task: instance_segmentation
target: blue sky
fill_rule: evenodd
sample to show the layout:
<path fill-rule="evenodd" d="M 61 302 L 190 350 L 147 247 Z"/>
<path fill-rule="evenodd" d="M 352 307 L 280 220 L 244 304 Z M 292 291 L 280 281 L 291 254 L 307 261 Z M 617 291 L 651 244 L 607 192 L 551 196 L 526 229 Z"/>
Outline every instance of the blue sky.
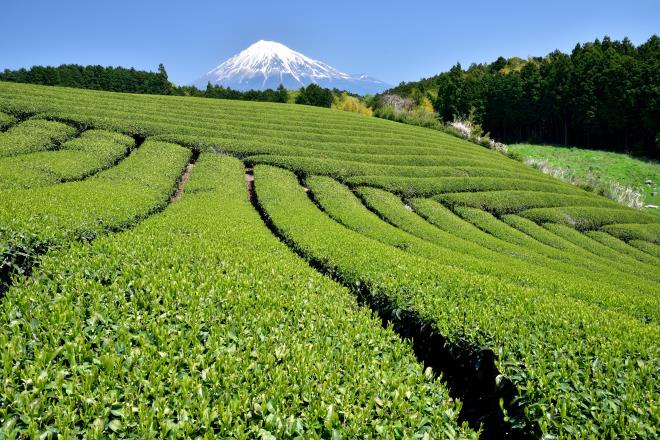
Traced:
<path fill-rule="evenodd" d="M 498 57 L 543 55 L 555 49 L 570 51 L 575 44 L 608 35 L 619 40 L 627 35 L 636 45 L 646 41 L 653 33 L 660 34 L 660 1 L 559 0 L 547 1 L 427 1 L 407 2 L 354 0 L 325 2 L 301 1 L 124 1 L 37 1 L 23 0 L 6 2 L 1 9 L 0 69 L 69 63 L 131 66 L 154 71 L 160 62 L 164 63 L 172 81 L 178 84 L 188 83 L 258 39 L 275 40 L 348 73 L 365 73 L 393 84 L 406 80 L 414 80 L 446 70 L 458 61 L 465 65 L 493 60 Z"/>

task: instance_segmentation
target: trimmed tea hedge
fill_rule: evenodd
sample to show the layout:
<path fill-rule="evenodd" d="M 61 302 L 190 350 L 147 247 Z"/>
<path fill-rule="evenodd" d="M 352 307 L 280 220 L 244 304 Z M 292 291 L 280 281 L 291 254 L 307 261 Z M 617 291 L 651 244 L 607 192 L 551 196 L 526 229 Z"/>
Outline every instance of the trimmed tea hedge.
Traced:
<path fill-rule="evenodd" d="M 11 189 L 30 188 L 63 182 L 82 179 L 114 165 L 128 153 L 134 142 L 130 137 L 115 133 L 99 130 L 90 130 L 85 132 L 79 137 L 66 142 L 56 150 L 31 153 L 13 157 L 0 158 L 0 189 Z"/>
<path fill-rule="evenodd" d="M 67 139 L 73 137 L 76 132 L 75 128 L 59 122 L 50 121 L 39 119 L 31 119 L 14 126 L 4 133 L 0 133 L 0 157 L 11 156 L 45 150 L 48 148 L 63 142 Z"/>
<path fill-rule="evenodd" d="M 431 325 L 449 340 L 492 349 L 497 355 L 497 366 L 504 376 L 511 379 L 521 390 L 527 420 L 537 422 L 544 434 L 555 436 L 652 436 L 657 429 L 652 409 L 658 402 L 658 384 L 654 377 L 657 369 L 659 332 L 657 327 L 564 296 L 537 292 L 448 267 L 440 268 L 432 263 L 412 256 L 396 248 L 367 238 L 336 223 L 315 207 L 300 187 L 295 176 L 287 171 L 261 165 L 255 168 L 255 183 L 259 202 L 283 238 L 312 261 L 332 273 L 346 285 L 366 289 L 380 308 L 390 310 L 394 316 L 400 311 L 412 310 L 420 317 L 419 325 Z M 611 409 L 613 404 L 621 410 L 615 413 Z"/>

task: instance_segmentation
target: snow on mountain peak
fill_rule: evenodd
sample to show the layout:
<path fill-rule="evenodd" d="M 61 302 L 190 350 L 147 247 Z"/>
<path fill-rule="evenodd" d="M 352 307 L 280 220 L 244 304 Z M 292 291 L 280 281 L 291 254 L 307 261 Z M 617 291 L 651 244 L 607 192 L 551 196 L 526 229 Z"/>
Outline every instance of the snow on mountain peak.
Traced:
<path fill-rule="evenodd" d="M 290 89 L 298 88 L 313 83 L 326 87 L 334 87 L 358 93 L 376 93 L 387 88 L 386 84 L 363 75 L 350 75 L 340 71 L 322 62 L 315 60 L 274 41 L 260 40 L 221 64 L 193 83 L 200 88 L 205 88 L 208 82 L 239 90 L 277 88 L 281 84 Z"/>

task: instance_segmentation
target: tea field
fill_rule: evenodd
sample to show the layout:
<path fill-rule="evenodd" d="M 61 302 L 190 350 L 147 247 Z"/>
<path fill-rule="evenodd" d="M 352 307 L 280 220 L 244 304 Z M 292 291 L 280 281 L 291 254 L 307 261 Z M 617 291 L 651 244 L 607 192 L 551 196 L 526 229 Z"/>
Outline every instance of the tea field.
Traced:
<path fill-rule="evenodd" d="M 560 181 L 498 153 L 437 131 L 335 110 L 297 105 L 103 92 L 0 82 L 0 438 L 223 438 L 416 439 L 534 438 L 654 439 L 660 427 L 660 218 Z"/>

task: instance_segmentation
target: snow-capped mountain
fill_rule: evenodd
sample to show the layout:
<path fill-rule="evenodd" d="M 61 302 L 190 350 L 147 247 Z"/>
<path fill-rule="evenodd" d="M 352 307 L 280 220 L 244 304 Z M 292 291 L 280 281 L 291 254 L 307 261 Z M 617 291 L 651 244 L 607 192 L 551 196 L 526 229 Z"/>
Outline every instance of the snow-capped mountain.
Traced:
<path fill-rule="evenodd" d="M 360 94 L 377 93 L 388 89 L 389 85 L 364 74 L 352 75 L 344 73 L 322 62 L 312 59 L 277 42 L 260 40 L 226 61 L 197 80 L 192 84 L 204 90 L 208 82 L 243 91 L 253 89 L 257 90 L 274 89 L 282 84 L 289 89 L 295 89 L 315 83 L 323 87 L 336 88 Z"/>

